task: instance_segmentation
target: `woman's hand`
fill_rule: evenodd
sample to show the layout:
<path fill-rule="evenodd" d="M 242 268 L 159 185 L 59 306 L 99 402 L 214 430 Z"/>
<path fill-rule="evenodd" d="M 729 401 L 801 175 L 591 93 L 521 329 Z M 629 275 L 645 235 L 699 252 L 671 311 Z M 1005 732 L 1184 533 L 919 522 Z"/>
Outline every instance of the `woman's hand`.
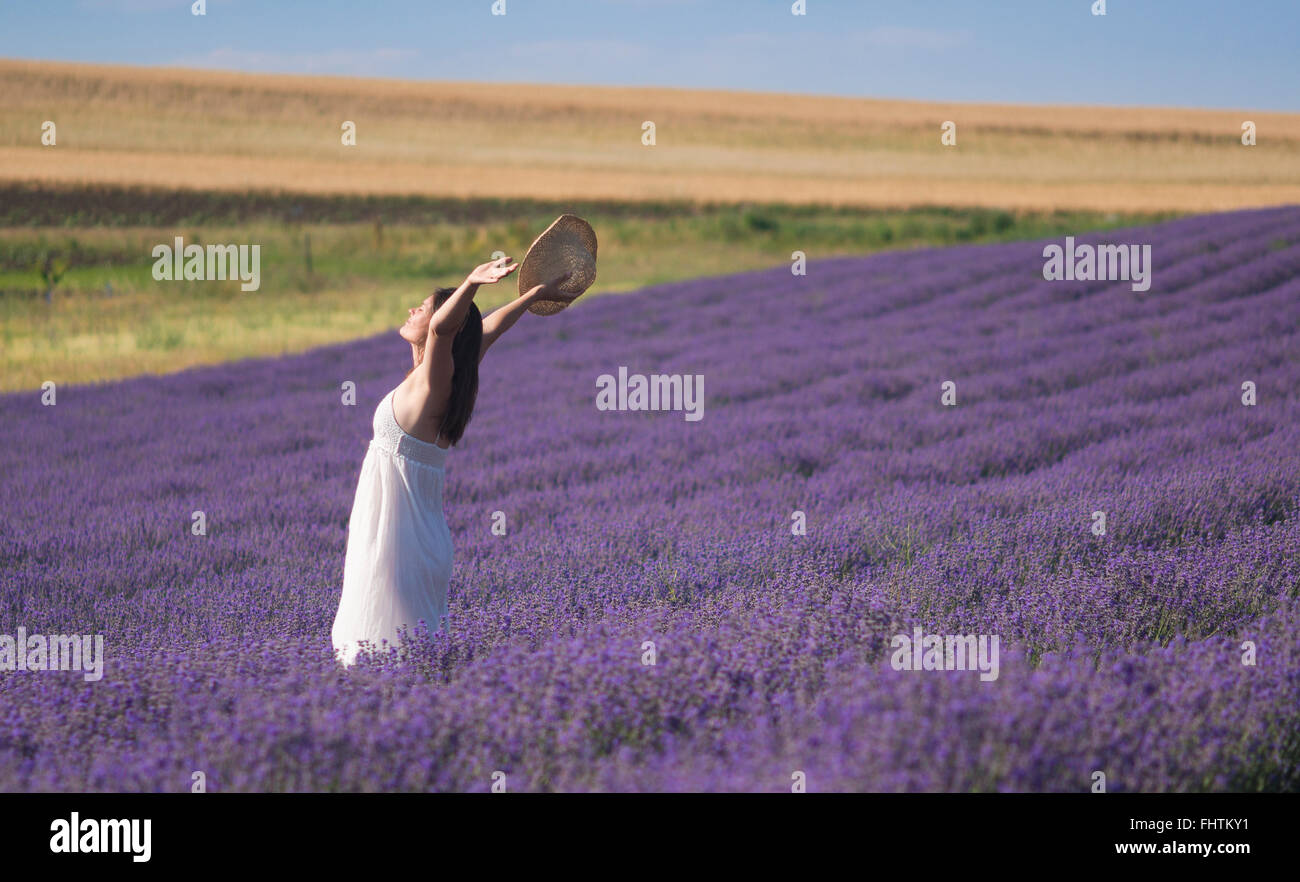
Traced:
<path fill-rule="evenodd" d="M 530 300 L 551 301 L 567 303 L 573 301 L 578 295 L 560 291 L 559 287 L 572 276 L 572 272 L 567 272 L 544 284 L 536 286 L 529 290 L 524 296 Z"/>
<path fill-rule="evenodd" d="M 538 300 L 572 301 L 576 296 L 559 291 L 557 287 L 570 278 L 571 273 L 566 273 L 543 285 L 538 285 L 483 317 L 483 334 L 480 346 L 480 363 L 490 346 L 526 312 L 530 304 Z"/>
<path fill-rule="evenodd" d="M 467 278 L 467 282 L 474 285 L 491 284 L 496 283 L 518 269 L 518 264 L 511 264 L 509 255 L 499 259 L 482 264 L 472 270 Z"/>

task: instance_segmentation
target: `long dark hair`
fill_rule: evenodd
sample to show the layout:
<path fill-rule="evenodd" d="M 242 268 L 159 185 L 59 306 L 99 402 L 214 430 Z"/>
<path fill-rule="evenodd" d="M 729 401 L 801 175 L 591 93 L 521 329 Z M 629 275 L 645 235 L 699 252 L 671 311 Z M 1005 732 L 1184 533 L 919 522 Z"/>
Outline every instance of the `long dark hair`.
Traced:
<path fill-rule="evenodd" d="M 459 442 L 470 420 L 475 405 L 478 387 L 478 368 L 483 334 L 482 317 L 478 307 L 471 301 L 464 324 L 454 337 L 452 347 L 453 371 L 449 401 L 439 429 L 439 434 L 449 440 L 453 446 Z M 434 310 L 438 308 L 455 292 L 456 288 L 440 287 L 434 290 Z"/>

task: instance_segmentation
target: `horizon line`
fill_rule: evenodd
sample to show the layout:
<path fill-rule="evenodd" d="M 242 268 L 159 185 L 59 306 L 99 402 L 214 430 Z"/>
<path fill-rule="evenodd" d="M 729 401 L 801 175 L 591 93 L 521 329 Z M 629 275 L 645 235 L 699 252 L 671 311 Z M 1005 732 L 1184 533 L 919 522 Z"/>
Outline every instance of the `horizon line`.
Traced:
<path fill-rule="evenodd" d="M 1181 104 L 1034 102 L 986 100 L 964 100 L 797 91 L 779 91 L 709 86 L 693 87 L 673 85 L 627 84 L 412 77 L 261 70 L 170 64 L 133 64 L 0 55 L 0 65 L 11 63 L 55 65 L 121 71 L 175 71 L 193 74 L 230 75 L 258 78 L 273 78 L 372 83 L 398 83 L 414 85 L 470 85 L 677 92 L 696 94 L 709 93 L 818 99 L 822 100 L 964 106 L 968 107 L 1063 108 L 1138 111 L 1186 111 L 1211 113 L 1258 112 L 1281 116 L 1300 117 L 1300 110 L 1289 110 L 1260 106 L 1216 106 Z"/>

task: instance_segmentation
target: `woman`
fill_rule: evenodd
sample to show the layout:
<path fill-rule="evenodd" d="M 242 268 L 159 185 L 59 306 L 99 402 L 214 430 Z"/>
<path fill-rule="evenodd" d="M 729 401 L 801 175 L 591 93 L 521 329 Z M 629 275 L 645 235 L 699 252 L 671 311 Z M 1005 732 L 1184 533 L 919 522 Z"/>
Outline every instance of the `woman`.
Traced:
<path fill-rule="evenodd" d="M 573 297 L 557 290 L 569 273 L 536 287 L 483 318 L 473 301 L 480 285 L 497 283 L 519 267 L 505 257 L 476 267 L 458 288 L 439 288 L 409 313 L 398 334 L 411 345 L 413 366 L 403 381 L 380 402 L 373 419 L 374 436 L 363 463 L 350 519 L 342 596 L 332 630 L 333 647 L 342 664 L 351 665 L 360 652 L 397 645 L 402 629 L 412 634 L 420 622 L 436 632 L 445 616 L 453 550 L 442 507 L 445 461 L 449 447 L 459 442 L 473 412 L 478 384 L 478 366 L 489 347 L 536 301 L 570 301 Z"/>

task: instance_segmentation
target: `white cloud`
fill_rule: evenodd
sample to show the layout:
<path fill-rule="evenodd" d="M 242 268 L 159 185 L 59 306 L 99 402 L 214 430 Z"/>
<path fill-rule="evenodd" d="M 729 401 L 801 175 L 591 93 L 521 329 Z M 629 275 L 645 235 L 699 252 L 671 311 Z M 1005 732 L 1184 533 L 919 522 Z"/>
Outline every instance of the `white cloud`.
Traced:
<path fill-rule="evenodd" d="M 811 52 L 820 57 L 829 51 L 836 53 L 852 52 L 855 47 L 914 49 L 938 51 L 966 44 L 972 39 L 968 32 L 886 25 L 864 29 L 837 32 L 832 38 L 820 32 L 797 31 L 757 33 L 753 32 L 718 36 L 717 42 L 751 50 L 790 51 L 796 50 Z"/>
<path fill-rule="evenodd" d="M 191 14 L 192 0 L 80 0 L 79 6 L 83 9 L 113 11 L 124 13 L 137 13 L 173 11 L 187 15 Z M 227 5 L 223 0 L 208 0 L 209 11 Z"/>
<path fill-rule="evenodd" d="M 391 67 L 408 61 L 418 56 L 418 52 L 412 49 L 382 48 L 363 50 L 338 49 L 315 52 L 289 52 L 241 49 L 223 47 L 195 56 L 185 56 L 172 59 L 168 64 L 173 66 L 288 73 L 360 75 L 388 72 Z"/>
<path fill-rule="evenodd" d="M 610 62 L 623 62 L 658 59 L 663 57 L 664 51 L 657 47 L 618 40 L 593 38 L 589 39 L 558 39 L 509 44 L 498 51 L 501 57 L 543 62 L 560 59 L 599 63 Z"/>
<path fill-rule="evenodd" d="M 868 44 L 880 47 L 914 48 L 932 50 L 944 50 L 969 42 L 971 36 L 966 32 L 896 26 L 877 26 L 857 34 L 856 39 Z M 850 34 L 848 39 L 855 39 L 855 35 Z"/>

